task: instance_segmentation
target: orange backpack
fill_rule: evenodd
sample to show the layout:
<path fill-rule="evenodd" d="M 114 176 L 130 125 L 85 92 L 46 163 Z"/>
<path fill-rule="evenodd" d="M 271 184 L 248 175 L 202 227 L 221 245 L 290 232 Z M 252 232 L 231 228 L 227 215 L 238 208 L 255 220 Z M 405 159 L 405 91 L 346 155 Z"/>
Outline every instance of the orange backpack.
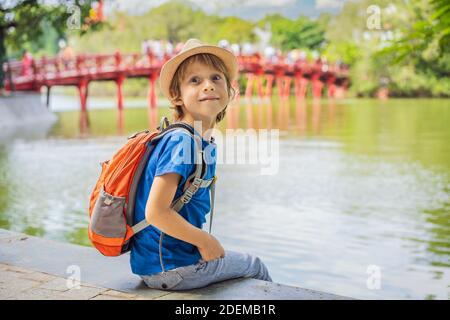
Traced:
<path fill-rule="evenodd" d="M 90 218 L 88 230 L 89 238 L 95 247 L 105 256 L 117 256 L 123 254 L 131 249 L 130 241 L 131 237 L 145 228 L 149 225 L 145 218 L 133 226 L 135 201 L 138 185 L 151 153 L 159 140 L 167 133 L 173 130 L 186 130 L 194 139 L 196 148 L 197 158 L 194 172 L 188 178 L 184 186 L 182 195 L 172 203 L 172 208 L 178 212 L 185 204 L 189 202 L 198 189 L 211 186 L 211 202 L 210 233 L 214 206 L 214 188 L 216 177 L 208 180 L 204 179 L 207 172 L 200 137 L 194 134 L 192 127 L 181 122 L 170 124 L 165 116 L 161 121 L 161 125 L 153 132 L 147 131 L 139 132 L 129 137 L 127 143 L 121 148 L 116 153 L 110 160 L 101 163 L 101 173 L 90 198 L 89 214 Z M 160 251 L 163 234 L 161 231 L 160 244 Z"/>

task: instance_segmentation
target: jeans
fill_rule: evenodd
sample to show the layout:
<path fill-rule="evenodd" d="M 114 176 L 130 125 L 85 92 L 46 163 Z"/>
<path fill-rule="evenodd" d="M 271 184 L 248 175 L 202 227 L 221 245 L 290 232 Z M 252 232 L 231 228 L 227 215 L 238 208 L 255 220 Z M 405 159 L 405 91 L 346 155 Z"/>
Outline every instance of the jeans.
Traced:
<path fill-rule="evenodd" d="M 204 287 L 217 282 L 241 277 L 258 279 L 273 282 L 266 267 L 260 258 L 248 254 L 225 250 L 225 257 L 206 262 L 202 261 L 195 264 L 177 268 L 164 272 L 153 275 L 141 275 L 141 277 L 148 287 L 161 290 L 186 290 Z"/>

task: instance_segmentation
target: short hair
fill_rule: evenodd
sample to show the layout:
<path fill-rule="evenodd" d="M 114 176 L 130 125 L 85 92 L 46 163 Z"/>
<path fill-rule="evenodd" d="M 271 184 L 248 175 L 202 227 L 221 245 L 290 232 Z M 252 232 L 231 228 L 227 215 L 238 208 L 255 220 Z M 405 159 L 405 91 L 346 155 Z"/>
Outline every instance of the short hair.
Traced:
<path fill-rule="evenodd" d="M 224 74 L 226 81 L 228 96 L 230 101 L 233 99 L 236 93 L 234 88 L 232 86 L 230 78 L 230 74 L 222 60 L 216 56 L 212 54 L 206 53 L 200 53 L 192 56 L 183 61 L 178 67 L 172 79 L 170 84 L 169 91 L 172 101 L 171 101 L 173 105 L 170 109 L 174 109 L 174 116 L 175 120 L 181 119 L 184 115 L 183 108 L 179 105 L 177 105 L 173 102 L 181 98 L 181 92 L 180 85 L 182 81 L 186 75 L 186 71 L 189 65 L 198 62 L 206 65 Z M 225 116 L 227 107 L 227 104 L 224 109 L 216 116 L 216 123 L 220 122 Z"/>

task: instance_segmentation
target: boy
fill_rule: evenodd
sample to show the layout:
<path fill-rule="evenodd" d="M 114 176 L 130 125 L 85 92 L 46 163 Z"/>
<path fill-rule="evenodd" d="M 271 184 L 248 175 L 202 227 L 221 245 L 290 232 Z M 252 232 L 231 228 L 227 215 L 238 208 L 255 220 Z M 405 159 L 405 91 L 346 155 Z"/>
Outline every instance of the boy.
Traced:
<path fill-rule="evenodd" d="M 210 210 L 210 198 L 207 188 L 199 189 L 188 203 L 178 213 L 171 208 L 172 201 L 182 194 L 186 180 L 195 168 L 195 140 L 183 130 L 175 130 L 166 134 L 158 143 L 151 155 L 139 185 L 136 199 L 135 224 L 146 218 L 150 226 L 134 236 L 130 260 L 133 273 L 140 275 L 148 286 L 155 289 L 184 290 L 203 287 L 215 282 L 242 277 L 249 277 L 268 281 L 272 281 L 265 266 L 259 258 L 252 255 L 225 250 L 215 237 L 201 229 L 206 215 Z M 215 145 L 210 134 L 215 124 L 223 119 L 228 104 L 235 94 L 231 84 L 238 74 L 238 65 L 236 57 L 229 51 L 216 46 L 206 45 L 195 39 L 190 39 L 186 43 L 180 53 L 165 63 L 161 70 L 160 79 L 162 92 L 172 104 L 175 112 L 175 120 L 191 126 L 201 139 L 202 148 L 211 150 L 209 159 L 205 159 L 208 169 L 203 179 L 212 179 L 215 174 Z M 179 161 L 180 151 L 192 150 L 183 155 L 185 161 Z M 166 235 L 161 243 L 161 256 L 159 255 L 161 231 Z"/>

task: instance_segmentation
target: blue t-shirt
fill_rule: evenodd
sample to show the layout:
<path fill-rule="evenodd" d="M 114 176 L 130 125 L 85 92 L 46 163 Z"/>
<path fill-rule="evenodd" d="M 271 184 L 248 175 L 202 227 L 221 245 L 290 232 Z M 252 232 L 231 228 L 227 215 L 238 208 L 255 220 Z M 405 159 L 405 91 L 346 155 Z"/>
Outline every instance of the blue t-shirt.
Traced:
<path fill-rule="evenodd" d="M 154 177 L 170 173 L 178 173 L 181 177 L 174 200 L 183 194 L 183 188 L 187 179 L 195 170 L 195 161 L 197 157 L 195 153 L 195 141 L 184 129 L 177 129 L 166 134 L 157 144 L 150 156 L 145 170 L 140 180 L 136 195 L 134 225 L 145 218 L 145 209 L 150 190 Z M 159 248 L 160 230 L 151 224 L 132 238 L 130 261 L 132 272 L 139 275 L 149 275 L 162 272 L 159 255 Z M 196 246 L 165 234 L 163 240 L 162 252 L 164 268 L 168 270 L 197 263 L 202 258 Z M 206 222 L 206 216 L 210 211 L 210 187 L 199 189 L 192 198 L 178 213 L 191 224 L 199 228 Z M 207 141 L 202 138 L 202 147 L 205 153 L 205 160 L 207 164 L 207 173 L 204 179 L 210 179 L 215 175 L 216 159 L 216 144 Z M 196 130 L 195 135 L 201 136 Z"/>

